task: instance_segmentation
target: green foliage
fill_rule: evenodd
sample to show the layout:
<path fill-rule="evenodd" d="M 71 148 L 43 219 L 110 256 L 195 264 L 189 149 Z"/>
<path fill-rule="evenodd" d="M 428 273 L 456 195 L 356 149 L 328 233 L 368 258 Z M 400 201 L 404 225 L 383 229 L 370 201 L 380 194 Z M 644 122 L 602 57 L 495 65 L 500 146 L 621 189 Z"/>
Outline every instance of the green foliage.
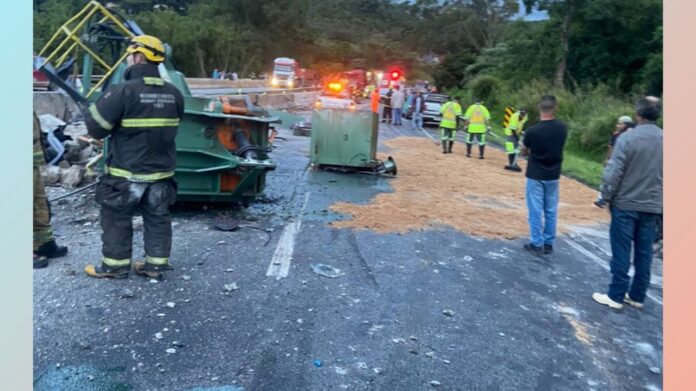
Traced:
<path fill-rule="evenodd" d="M 500 80 L 492 76 L 485 75 L 481 75 L 472 80 L 467 84 L 472 100 L 477 99 L 475 98 L 481 99 L 485 102 L 487 106 L 492 107 L 497 106 L 499 102 L 498 99 L 498 92 L 500 89 L 502 84 Z"/>

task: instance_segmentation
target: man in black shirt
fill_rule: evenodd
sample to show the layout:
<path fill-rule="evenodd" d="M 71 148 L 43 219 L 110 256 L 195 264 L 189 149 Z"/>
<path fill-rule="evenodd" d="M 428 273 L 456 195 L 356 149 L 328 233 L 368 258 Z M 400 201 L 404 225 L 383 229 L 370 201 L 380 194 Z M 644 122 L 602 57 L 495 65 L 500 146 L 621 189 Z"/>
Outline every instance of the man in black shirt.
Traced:
<path fill-rule="evenodd" d="M 563 151 L 567 136 L 567 128 L 564 123 L 555 119 L 556 105 L 556 98 L 552 95 L 545 95 L 541 99 L 538 107 L 540 112 L 540 122 L 528 129 L 524 136 L 521 154 L 529 156 L 526 173 L 526 199 L 528 210 L 528 219 L 530 231 L 530 242 L 523 247 L 534 254 L 543 253 L 548 254 L 552 253 L 556 234 L 557 208 L 559 197 L 559 181 L 563 156 Z M 542 227 L 542 212 L 544 216 L 544 222 Z"/>

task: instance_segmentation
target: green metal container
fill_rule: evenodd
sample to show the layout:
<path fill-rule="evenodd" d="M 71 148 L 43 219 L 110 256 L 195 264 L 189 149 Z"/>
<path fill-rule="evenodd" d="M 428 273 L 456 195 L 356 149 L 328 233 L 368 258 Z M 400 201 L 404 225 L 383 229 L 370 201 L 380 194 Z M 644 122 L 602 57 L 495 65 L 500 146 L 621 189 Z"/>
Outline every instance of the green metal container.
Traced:
<path fill-rule="evenodd" d="M 269 148 L 268 138 L 271 124 L 280 122 L 279 118 L 272 116 L 254 116 L 223 114 L 220 99 L 192 96 L 182 73 L 174 69 L 168 62 L 159 66 L 161 77 L 175 85 L 185 97 L 185 108 L 184 115 L 180 122 L 176 139 L 177 157 L 175 176 L 178 186 L 177 201 L 214 202 L 236 202 L 249 204 L 264 192 L 266 172 L 276 169 L 276 165 L 267 152 L 259 151 L 256 159 L 249 159 L 234 154 L 238 147 L 233 138 L 234 131 L 238 129 L 242 130 L 251 144 L 264 148 Z M 125 65 L 115 71 L 110 84 L 121 80 Z M 98 98 L 98 93 L 89 98 L 92 102 Z M 108 141 L 105 148 L 108 152 Z"/>
<path fill-rule="evenodd" d="M 378 123 L 376 114 L 369 111 L 357 111 L 351 110 L 322 108 L 324 109 L 314 109 L 312 117 L 312 124 L 310 154 L 310 162 L 316 166 L 334 166 L 372 169 L 380 163 L 376 158 L 376 153 L 378 138 Z"/>

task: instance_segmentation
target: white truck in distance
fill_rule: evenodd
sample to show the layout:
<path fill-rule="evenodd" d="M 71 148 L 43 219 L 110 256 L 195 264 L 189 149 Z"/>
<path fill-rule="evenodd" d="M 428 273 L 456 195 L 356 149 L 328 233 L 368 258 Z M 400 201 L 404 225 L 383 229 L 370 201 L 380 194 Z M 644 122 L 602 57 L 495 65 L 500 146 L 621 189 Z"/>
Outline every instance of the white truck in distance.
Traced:
<path fill-rule="evenodd" d="M 297 74 L 298 68 L 297 63 L 294 59 L 283 57 L 274 59 L 274 65 L 271 82 L 271 87 L 280 87 L 293 88 L 296 84 Z"/>

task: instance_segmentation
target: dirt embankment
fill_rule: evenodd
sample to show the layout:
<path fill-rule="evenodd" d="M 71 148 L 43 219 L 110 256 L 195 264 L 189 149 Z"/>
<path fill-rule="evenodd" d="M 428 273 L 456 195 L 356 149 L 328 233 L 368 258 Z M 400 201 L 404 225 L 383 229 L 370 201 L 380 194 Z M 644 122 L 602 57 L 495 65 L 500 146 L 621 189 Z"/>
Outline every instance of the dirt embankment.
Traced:
<path fill-rule="evenodd" d="M 506 153 L 487 147 L 485 160 L 478 160 L 478 147 L 474 145 L 472 158 L 465 157 L 465 144 L 455 143 L 453 154 L 442 154 L 440 149 L 427 139 L 411 137 L 401 137 L 386 142 L 398 166 L 398 176 L 390 182 L 395 192 L 377 195 L 369 204 L 361 205 L 342 202 L 334 204 L 332 210 L 352 216 L 350 220 L 333 222 L 332 226 L 374 230 L 380 232 L 405 232 L 410 230 L 429 229 L 444 225 L 448 225 L 468 234 L 492 238 L 514 238 L 528 235 L 524 172 L 516 173 L 502 169 L 507 163 Z M 597 208 L 592 204 L 598 192 L 576 181 L 561 177 L 558 231 L 563 232 L 568 230 L 568 225 L 593 225 L 609 221 L 608 211 Z M 521 161 L 520 166 L 524 169 L 527 162 Z"/>

